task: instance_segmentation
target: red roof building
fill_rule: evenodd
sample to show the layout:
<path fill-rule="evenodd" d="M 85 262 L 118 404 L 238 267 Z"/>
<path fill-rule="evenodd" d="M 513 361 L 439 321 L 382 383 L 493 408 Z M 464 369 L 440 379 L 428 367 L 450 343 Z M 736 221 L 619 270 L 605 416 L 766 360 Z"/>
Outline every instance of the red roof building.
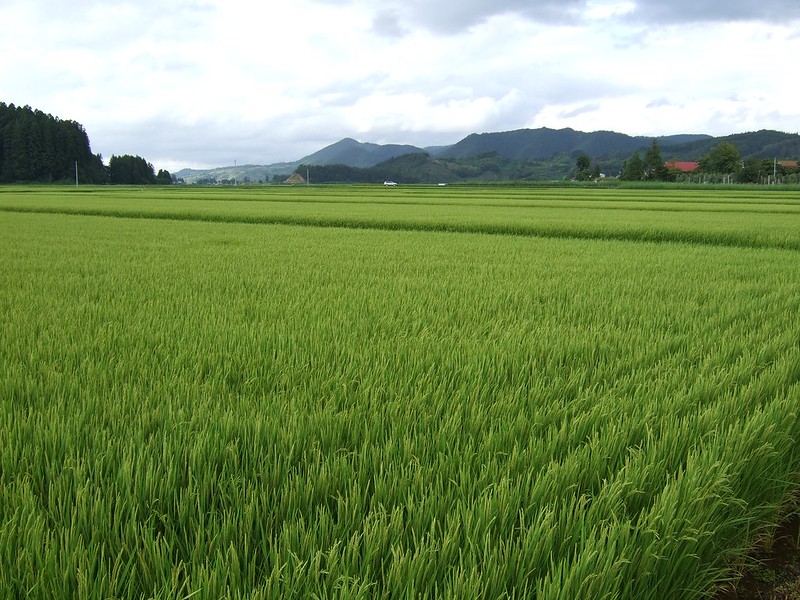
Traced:
<path fill-rule="evenodd" d="M 665 167 L 671 170 L 676 170 L 680 171 L 684 173 L 690 173 L 696 170 L 699 166 L 699 162 L 677 161 L 668 161 L 665 163 Z"/>

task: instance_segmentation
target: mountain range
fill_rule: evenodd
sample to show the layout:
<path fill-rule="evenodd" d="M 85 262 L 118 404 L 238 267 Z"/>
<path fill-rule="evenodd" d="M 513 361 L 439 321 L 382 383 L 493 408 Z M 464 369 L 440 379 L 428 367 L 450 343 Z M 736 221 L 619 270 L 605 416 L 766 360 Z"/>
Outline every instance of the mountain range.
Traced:
<path fill-rule="evenodd" d="M 473 133 L 453 145 L 423 148 L 410 145 L 363 143 L 350 138 L 343 139 L 297 161 L 262 165 L 237 165 L 205 170 L 184 169 L 174 174 L 190 183 L 239 181 L 270 181 L 290 174 L 302 166 L 342 165 L 361 169 L 368 168 L 408 155 L 424 154 L 436 161 L 453 161 L 474 160 L 489 156 L 505 161 L 524 161 L 540 163 L 535 170 L 538 179 L 563 178 L 565 168 L 571 167 L 578 154 L 586 154 L 610 172 L 614 172 L 635 151 L 644 151 L 656 139 L 665 159 L 697 160 L 720 142 L 727 141 L 734 143 L 744 158 L 800 158 L 800 135 L 768 130 L 717 137 L 699 134 L 685 134 L 655 137 L 635 136 L 609 131 L 581 132 L 569 128 L 561 129 L 538 128 L 489 133 Z"/>

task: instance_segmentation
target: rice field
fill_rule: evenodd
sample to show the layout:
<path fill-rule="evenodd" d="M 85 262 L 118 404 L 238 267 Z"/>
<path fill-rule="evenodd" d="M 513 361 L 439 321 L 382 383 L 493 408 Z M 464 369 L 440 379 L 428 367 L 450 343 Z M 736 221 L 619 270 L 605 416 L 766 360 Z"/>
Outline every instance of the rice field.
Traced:
<path fill-rule="evenodd" d="M 311 186 L 306 188 L 0 188 L 0 598 L 379 598 L 690 599 L 708 597 L 747 566 L 747 557 L 792 510 L 800 484 L 800 192 L 737 190 L 632 190 Z"/>

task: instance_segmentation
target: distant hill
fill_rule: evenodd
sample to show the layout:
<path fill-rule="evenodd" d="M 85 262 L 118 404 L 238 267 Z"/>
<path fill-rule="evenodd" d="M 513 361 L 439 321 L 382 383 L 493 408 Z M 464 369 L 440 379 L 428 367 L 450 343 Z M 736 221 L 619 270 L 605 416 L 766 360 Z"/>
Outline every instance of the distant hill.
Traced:
<path fill-rule="evenodd" d="M 649 145 L 653 138 L 640 136 L 636 137 L 609 131 L 600 131 L 589 133 L 574 130 L 569 128 L 556 130 L 547 128 L 525 129 L 506 132 L 472 134 L 437 155 L 444 158 L 466 158 L 494 152 L 507 159 L 545 159 L 561 153 L 581 152 L 593 157 L 622 152 L 631 152 Z M 705 135 L 676 135 L 656 138 L 662 148 L 677 144 L 714 139 Z"/>
<path fill-rule="evenodd" d="M 280 179 L 291 174 L 297 167 L 299 162 L 277 163 L 269 165 L 243 165 L 219 167 L 210 169 L 183 169 L 174 173 L 174 176 L 189 184 L 196 183 L 202 184 L 207 183 L 266 183 L 272 181 L 276 176 Z"/>
<path fill-rule="evenodd" d="M 771 130 L 761 130 L 754 132 L 742 133 L 719 137 L 692 141 L 668 147 L 668 151 L 661 151 L 665 157 L 673 157 L 685 160 L 698 160 L 707 153 L 713 147 L 722 142 L 731 142 L 738 148 L 743 158 L 758 158 L 765 159 L 776 158 L 780 159 L 787 158 L 797 159 L 800 155 L 800 135 L 787 133 Z"/>
<path fill-rule="evenodd" d="M 288 176 L 301 165 L 345 165 L 351 167 L 366 168 L 396 157 L 408 154 L 415 154 L 427 151 L 411 145 L 363 143 L 350 138 L 345 138 L 297 161 L 262 165 L 245 165 L 220 167 L 206 170 L 184 169 L 175 173 L 176 177 L 182 178 L 187 183 L 231 182 L 235 180 L 239 182 L 267 182 L 278 176 Z"/>
<path fill-rule="evenodd" d="M 309 165 L 324 165 L 341 164 L 349 166 L 362 168 L 369 167 L 398 156 L 423 152 L 424 150 L 415 146 L 390 144 L 384 145 L 359 142 L 351 138 L 345 138 L 337 142 L 301 159 L 298 163 Z"/>

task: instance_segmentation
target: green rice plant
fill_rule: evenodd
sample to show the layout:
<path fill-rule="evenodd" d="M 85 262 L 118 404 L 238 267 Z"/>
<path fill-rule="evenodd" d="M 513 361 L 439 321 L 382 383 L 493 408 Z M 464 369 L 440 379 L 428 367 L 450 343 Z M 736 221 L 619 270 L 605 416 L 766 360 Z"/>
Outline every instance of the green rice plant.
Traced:
<path fill-rule="evenodd" d="M 456 190 L 432 213 L 423 205 L 440 190 L 409 187 L 373 203 L 374 188 L 155 191 L 121 190 L 63 191 L 0 189 L 0 457 L 0 593 L 3 597 L 172 598 L 700 598 L 734 576 L 748 552 L 789 512 L 799 484 L 800 300 L 796 250 L 776 242 L 773 217 L 773 203 L 793 205 L 792 195 L 699 194 L 698 202 L 730 201 L 754 212 L 715 211 L 713 228 L 734 233 L 742 244 L 676 241 L 692 234 L 692 200 L 667 191 L 653 201 L 679 204 L 678 221 L 659 244 L 599 235 L 623 210 L 589 203 L 637 203 L 638 190 L 600 200 L 593 190 Z M 353 229 L 258 223 L 275 205 L 302 222 L 304 206 L 328 205 L 345 215 L 361 204 Z M 573 233 L 567 237 L 508 236 L 489 232 L 518 227 L 519 205 L 529 201 L 536 218 L 553 219 Z M 115 218 L 89 215 L 95 195 L 117 204 Z M 482 233 L 448 232 L 444 215 L 483 227 Z M 170 203 L 182 203 L 183 220 L 164 219 Z M 409 225 L 394 231 L 395 201 Z M 767 208 L 764 221 L 746 204 Z"/>
<path fill-rule="evenodd" d="M 390 190 L 370 186 L 334 187 L 266 188 L 241 192 L 188 188 L 145 190 L 97 188 L 69 193 L 33 190 L 27 194 L 0 194 L 0 210 L 224 222 L 306 225 L 336 227 L 465 232 L 533 236 L 644 241 L 672 241 L 752 247 L 800 248 L 800 194 L 795 191 L 764 193 L 751 190 L 687 194 L 686 190 L 628 190 L 512 189 L 487 193 L 485 189 L 424 187 Z"/>

